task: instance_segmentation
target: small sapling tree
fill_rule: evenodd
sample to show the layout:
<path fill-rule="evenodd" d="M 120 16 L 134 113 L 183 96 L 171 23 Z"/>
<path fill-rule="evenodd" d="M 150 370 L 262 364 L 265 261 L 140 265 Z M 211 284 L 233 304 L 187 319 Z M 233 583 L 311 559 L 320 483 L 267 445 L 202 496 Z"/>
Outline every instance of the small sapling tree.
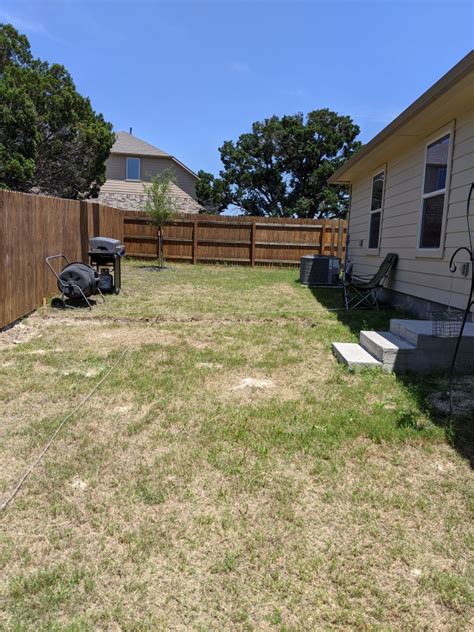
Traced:
<path fill-rule="evenodd" d="M 172 220 L 177 211 L 177 203 L 172 191 L 172 185 L 175 180 L 174 170 L 170 168 L 152 177 L 150 184 L 146 188 L 145 211 L 148 213 L 153 224 L 157 230 L 157 258 L 161 269 L 164 264 L 163 247 L 163 229 L 165 224 Z"/>

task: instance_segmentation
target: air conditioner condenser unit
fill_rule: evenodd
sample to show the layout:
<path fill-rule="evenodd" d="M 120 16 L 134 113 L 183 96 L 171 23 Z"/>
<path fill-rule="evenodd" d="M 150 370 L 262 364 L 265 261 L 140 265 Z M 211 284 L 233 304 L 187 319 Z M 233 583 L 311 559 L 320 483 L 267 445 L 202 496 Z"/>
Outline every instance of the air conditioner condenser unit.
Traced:
<path fill-rule="evenodd" d="M 300 265 L 300 283 L 307 285 L 335 285 L 339 284 L 340 261 L 339 257 L 332 256 L 310 255 L 306 255 L 301 258 Z"/>

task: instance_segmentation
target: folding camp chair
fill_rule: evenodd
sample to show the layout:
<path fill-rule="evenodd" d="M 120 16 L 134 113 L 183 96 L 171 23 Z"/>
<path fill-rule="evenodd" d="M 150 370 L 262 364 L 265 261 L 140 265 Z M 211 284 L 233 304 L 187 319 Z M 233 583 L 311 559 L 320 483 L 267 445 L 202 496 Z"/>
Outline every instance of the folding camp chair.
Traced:
<path fill-rule="evenodd" d="M 351 276 L 352 266 L 346 269 L 343 284 L 344 304 L 347 309 L 355 309 L 359 307 L 375 308 L 379 309 L 378 298 L 378 291 L 382 287 L 390 272 L 397 262 L 399 256 L 395 253 L 388 253 L 374 276 Z"/>

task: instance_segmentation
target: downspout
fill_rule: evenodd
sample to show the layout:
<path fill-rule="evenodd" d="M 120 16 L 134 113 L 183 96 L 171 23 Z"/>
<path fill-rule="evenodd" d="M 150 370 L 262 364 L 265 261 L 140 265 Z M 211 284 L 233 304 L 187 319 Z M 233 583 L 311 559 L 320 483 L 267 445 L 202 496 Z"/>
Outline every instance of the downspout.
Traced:
<path fill-rule="evenodd" d="M 349 254 L 350 232 L 349 233 L 350 226 L 350 222 L 352 203 L 352 189 L 353 187 L 352 182 L 348 184 L 349 190 L 349 201 L 347 217 L 347 226 L 346 245 L 345 254 L 344 269 L 349 259 Z"/>

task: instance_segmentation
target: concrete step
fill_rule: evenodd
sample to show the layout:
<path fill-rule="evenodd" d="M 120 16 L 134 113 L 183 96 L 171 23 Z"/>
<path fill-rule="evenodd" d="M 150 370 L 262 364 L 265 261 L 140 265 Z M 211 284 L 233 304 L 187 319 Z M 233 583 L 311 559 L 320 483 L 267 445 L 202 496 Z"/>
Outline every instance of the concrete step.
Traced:
<path fill-rule="evenodd" d="M 356 343 L 340 343 L 336 342 L 332 344 L 332 349 L 334 354 L 339 361 L 351 368 L 355 369 L 359 367 L 382 367 L 382 363 L 369 353 L 360 345 Z"/>
<path fill-rule="evenodd" d="M 379 361 L 391 368 L 396 364 L 406 366 L 408 357 L 415 352 L 416 346 L 410 343 L 406 340 L 391 332 L 360 331 L 360 345 Z"/>
<path fill-rule="evenodd" d="M 380 366 L 385 370 L 400 373 L 410 370 L 423 372 L 450 368 L 457 338 L 445 338 L 432 336 L 432 321 L 400 319 L 391 319 L 390 332 L 360 331 L 360 344 L 348 343 L 333 343 L 333 351 L 338 360 L 352 368 L 363 366 L 371 367 Z M 474 323 L 467 323 L 459 350 L 456 363 L 456 370 L 469 374 L 474 374 Z"/>

